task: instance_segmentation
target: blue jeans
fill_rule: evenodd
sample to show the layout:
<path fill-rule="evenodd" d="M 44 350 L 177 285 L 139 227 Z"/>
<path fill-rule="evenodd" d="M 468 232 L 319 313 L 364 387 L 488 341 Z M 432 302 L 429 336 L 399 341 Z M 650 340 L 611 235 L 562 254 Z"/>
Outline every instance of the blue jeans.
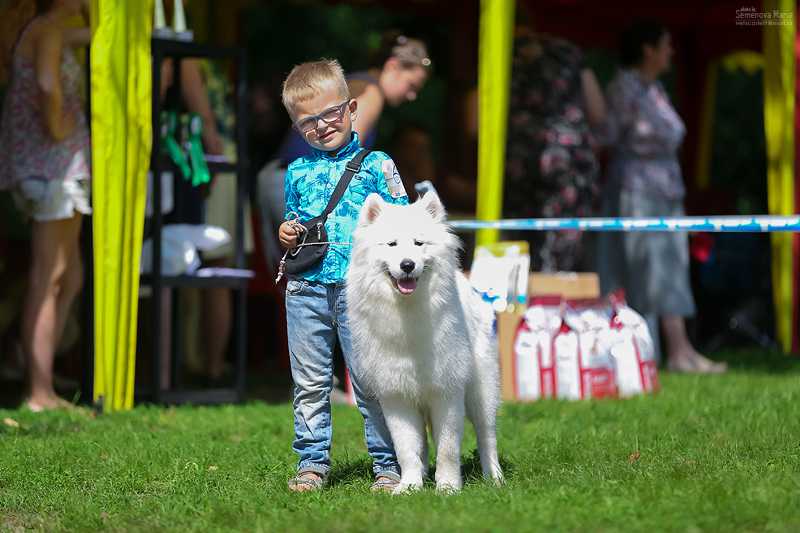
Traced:
<path fill-rule="evenodd" d="M 295 436 L 292 449 L 299 455 L 298 469 L 314 471 L 326 476 L 330 468 L 330 452 L 332 435 L 330 397 L 333 384 L 333 355 L 335 343 L 338 337 L 353 386 L 357 405 L 365 421 L 365 434 L 368 451 L 373 460 L 373 470 L 376 475 L 385 472 L 400 473 L 392 441 L 377 400 L 366 395 L 359 387 L 357 358 L 353 357 L 350 332 L 346 315 L 345 290 L 344 282 L 333 284 L 323 284 L 300 279 L 290 279 L 287 284 L 286 299 L 288 342 L 294 389 L 293 403 Z"/>

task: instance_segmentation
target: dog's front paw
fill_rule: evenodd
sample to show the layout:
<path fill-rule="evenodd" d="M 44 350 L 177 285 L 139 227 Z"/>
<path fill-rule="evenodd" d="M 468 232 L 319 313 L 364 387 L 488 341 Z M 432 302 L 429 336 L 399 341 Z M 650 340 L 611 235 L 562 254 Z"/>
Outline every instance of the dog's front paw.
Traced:
<path fill-rule="evenodd" d="M 400 480 L 402 481 L 394 488 L 393 493 L 395 495 L 400 495 L 418 491 L 422 489 L 423 484 L 421 480 L 419 481 L 404 481 Z"/>
<path fill-rule="evenodd" d="M 459 492 L 462 488 L 462 484 L 460 480 L 442 480 L 436 482 L 436 489 L 438 493 L 445 494 L 454 494 Z"/>
<path fill-rule="evenodd" d="M 499 469 L 494 470 L 489 474 L 484 477 L 489 480 L 497 487 L 504 486 L 505 482 L 504 476 L 501 470 Z"/>

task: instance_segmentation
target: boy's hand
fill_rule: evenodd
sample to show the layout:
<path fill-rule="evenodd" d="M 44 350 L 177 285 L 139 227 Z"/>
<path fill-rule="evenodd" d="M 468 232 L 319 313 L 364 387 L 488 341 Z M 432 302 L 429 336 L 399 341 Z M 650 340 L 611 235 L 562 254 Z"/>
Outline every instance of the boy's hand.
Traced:
<path fill-rule="evenodd" d="M 292 248 L 296 246 L 300 230 L 295 227 L 300 224 L 293 221 L 286 221 L 281 224 L 279 228 L 279 240 L 284 249 Z"/>

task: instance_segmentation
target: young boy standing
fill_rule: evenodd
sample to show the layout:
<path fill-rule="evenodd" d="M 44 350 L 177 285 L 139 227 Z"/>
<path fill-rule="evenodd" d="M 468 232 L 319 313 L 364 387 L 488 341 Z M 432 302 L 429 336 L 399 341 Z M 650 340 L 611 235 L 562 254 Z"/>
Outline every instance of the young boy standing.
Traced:
<path fill-rule="evenodd" d="M 331 425 L 330 395 L 333 381 L 333 352 L 337 338 L 353 381 L 357 405 L 364 419 L 367 448 L 373 460 L 375 479 L 372 490 L 392 490 L 399 481 L 399 469 L 392 442 L 377 400 L 365 396 L 358 384 L 358 362 L 352 351 L 346 309 L 344 281 L 350 258 L 349 243 L 365 198 L 371 193 L 379 193 L 387 202 L 407 205 L 408 199 L 393 162 L 384 152 L 369 152 L 324 224 L 330 243 L 324 258 L 306 270 L 289 277 L 286 292 L 287 326 L 291 368 L 295 387 L 293 400 L 295 435 L 293 449 L 299 456 L 297 473 L 288 483 L 290 490 L 299 492 L 319 489 L 324 486 L 330 469 Z M 351 128 L 357 105 L 350 97 L 342 68 L 334 59 L 299 64 L 290 72 L 283 85 L 283 102 L 297 130 L 314 150 L 313 155 L 298 158 L 288 166 L 285 179 L 286 221 L 279 227 L 279 239 L 284 248 L 296 246 L 300 232 L 296 220 L 307 221 L 320 215 L 327 205 L 346 166 L 361 151 L 358 136 Z"/>

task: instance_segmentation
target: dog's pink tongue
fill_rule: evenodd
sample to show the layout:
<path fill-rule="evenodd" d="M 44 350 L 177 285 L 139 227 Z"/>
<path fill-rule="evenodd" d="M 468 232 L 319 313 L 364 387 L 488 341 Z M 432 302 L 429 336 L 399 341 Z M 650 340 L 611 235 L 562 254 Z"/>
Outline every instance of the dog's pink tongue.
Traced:
<path fill-rule="evenodd" d="M 397 280 L 397 284 L 399 291 L 403 294 L 409 294 L 413 293 L 416 288 L 417 284 L 417 280 L 408 278 L 409 279 L 405 279 Z"/>

